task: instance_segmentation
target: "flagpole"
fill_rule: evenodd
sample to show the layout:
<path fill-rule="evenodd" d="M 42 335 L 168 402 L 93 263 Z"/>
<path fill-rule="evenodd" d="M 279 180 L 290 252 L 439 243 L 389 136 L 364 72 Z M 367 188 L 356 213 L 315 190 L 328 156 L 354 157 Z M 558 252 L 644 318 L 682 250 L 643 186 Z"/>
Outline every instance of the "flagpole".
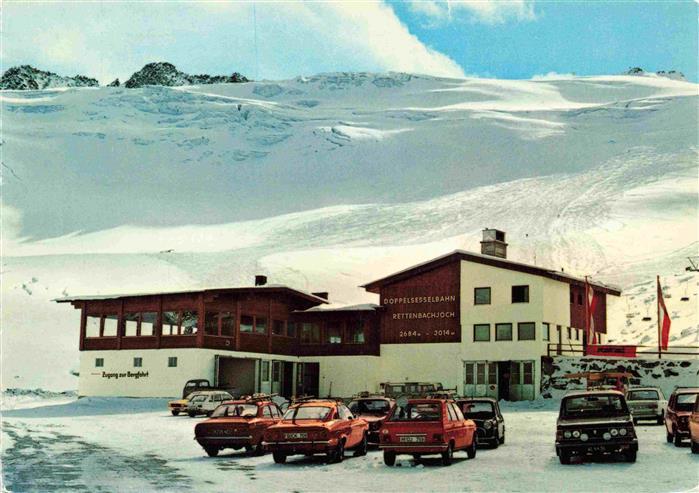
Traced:
<path fill-rule="evenodd" d="M 657 275 L 656 280 L 657 286 L 656 293 L 657 301 L 656 299 L 657 311 L 657 315 L 658 337 L 658 359 L 661 360 L 661 350 L 662 352 L 661 346 L 662 342 L 661 341 L 662 337 L 661 332 L 660 307 L 660 302 L 661 290 L 659 280 L 659 275 Z"/>
<path fill-rule="evenodd" d="M 589 289 L 588 276 L 585 276 L 585 301 L 585 330 L 584 335 L 583 356 L 587 356 L 587 351 L 589 343 L 590 335 L 589 312 Z"/>

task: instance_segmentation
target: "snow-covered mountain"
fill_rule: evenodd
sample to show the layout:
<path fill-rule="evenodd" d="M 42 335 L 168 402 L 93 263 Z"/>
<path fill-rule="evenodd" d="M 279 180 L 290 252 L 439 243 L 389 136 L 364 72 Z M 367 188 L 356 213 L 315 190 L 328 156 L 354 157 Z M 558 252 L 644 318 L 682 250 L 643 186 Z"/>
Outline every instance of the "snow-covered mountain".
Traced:
<path fill-rule="evenodd" d="M 688 256 L 698 255 L 697 85 L 660 76 L 613 76 L 532 81 L 460 80 L 398 74 L 323 74 L 286 81 L 176 87 L 114 88 L 1 94 L 4 113 L 4 203 L 3 321 L 3 387 L 74 388 L 79 314 L 48 299 L 67 294 L 134 292 L 192 287 L 251 284 L 254 274 L 267 274 L 271 281 L 329 293 L 336 303 L 376 302 L 357 285 L 456 248 L 478 251 L 479 229 L 487 226 L 507 230 L 511 258 L 594 277 L 622 286 L 625 295 L 613 305 L 609 323 L 614 340 L 649 343 L 654 323 L 641 320 L 652 307 L 656 273 L 668 289 L 667 309 L 673 314 L 672 345 L 697 344 L 697 273 L 684 272 Z M 40 363 L 29 356 L 40 351 Z"/>
<path fill-rule="evenodd" d="M 156 62 L 147 64 L 140 70 L 136 72 L 124 83 L 124 87 L 129 88 L 138 88 L 150 85 L 165 86 L 176 86 L 248 82 L 247 78 L 236 72 L 229 76 L 190 75 L 180 71 L 172 64 L 165 62 Z"/>
<path fill-rule="evenodd" d="M 50 72 L 41 70 L 28 65 L 24 65 L 11 68 L 4 72 L 0 80 L 0 89 L 7 90 L 39 90 L 55 88 L 76 87 L 95 87 L 99 85 L 98 80 L 82 75 L 77 75 L 73 77 L 66 77 Z"/>

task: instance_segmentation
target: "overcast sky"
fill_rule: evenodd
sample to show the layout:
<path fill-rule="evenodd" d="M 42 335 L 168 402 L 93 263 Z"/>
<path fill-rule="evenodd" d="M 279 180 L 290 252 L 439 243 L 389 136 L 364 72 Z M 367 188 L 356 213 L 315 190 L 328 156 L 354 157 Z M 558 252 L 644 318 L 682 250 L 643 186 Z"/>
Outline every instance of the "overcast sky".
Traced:
<path fill-rule="evenodd" d="M 525 1 L 484 0 L 467 2 L 369 2 L 335 3 L 262 2 L 248 3 L 194 2 L 3 2 L 2 68 L 27 63 L 66 75 L 78 73 L 93 76 L 105 84 L 117 76 L 123 80 L 150 61 L 170 61 L 186 72 L 224 74 L 238 71 L 256 79 L 278 79 L 330 71 L 402 71 L 450 76 L 474 75 L 483 77 L 526 78 L 551 72 L 586 75 L 618 73 L 634 65 L 650 70 L 682 70 L 689 80 L 697 81 L 697 3 L 692 1 L 620 2 Z"/>

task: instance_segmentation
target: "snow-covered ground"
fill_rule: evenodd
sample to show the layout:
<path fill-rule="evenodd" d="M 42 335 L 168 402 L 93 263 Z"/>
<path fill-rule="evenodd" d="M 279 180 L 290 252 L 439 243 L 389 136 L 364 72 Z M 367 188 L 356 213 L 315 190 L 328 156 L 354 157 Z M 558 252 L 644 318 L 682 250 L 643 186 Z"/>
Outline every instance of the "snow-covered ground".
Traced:
<path fill-rule="evenodd" d="M 437 459 L 426 458 L 416 465 L 410 457 L 401 457 L 394 468 L 385 467 L 380 451 L 371 451 L 366 457 L 352 458 L 349 453 L 342 464 L 325 465 L 321 458 L 298 457 L 283 465 L 275 465 L 270 456 L 248 457 L 241 453 L 227 452 L 216 458 L 208 458 L 192 438 L 194 425 L 199 419 L 169 416 L 164 400 L 86 398 L 68 403 L 7 411 L 3 418 L 3 486 L 13 492 L 40 491 L 97 491 L 130 492 L 153 491 L 326 491 L 330 488 L 357 491 L 434 491 L 605 492 L 628 491 L 659 493 L 695 490 L 699 484 L 699 459 L 691 454 L 688 446 L 677 448 L 665 442 L 663 426 L 637 426 L 640 447 L 638 461 L 634 464 L 606 460 L 563 466 L 559 464 L 554 449 L 556 400 L 506 405 L 504 411 L 507 429 L 505 445 L 495 449 L 480 449 L 475 459 L 466 461 L 465 453 L 457 453 L 455 463 L 448 468 L 442 467 Z"/>

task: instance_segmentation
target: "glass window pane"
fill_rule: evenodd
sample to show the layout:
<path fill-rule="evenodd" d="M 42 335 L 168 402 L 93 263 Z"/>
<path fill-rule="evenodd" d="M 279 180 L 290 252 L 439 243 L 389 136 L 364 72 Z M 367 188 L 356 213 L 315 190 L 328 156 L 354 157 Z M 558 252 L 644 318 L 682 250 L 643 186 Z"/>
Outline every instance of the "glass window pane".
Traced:
<path fill-rule="evenodd" d="M 101 316 L 97 315 L 88 315 L 86 318 L 86 332 L 85 330 L 86 337 L 100 337 L 100 330 Z"/>
<path fill-rule="evenodd" d="M 488 366 L 488 383 L 491 384 L 497 384 L 497 363 L 489 363 Z"/>
<path fill-rule="evenodd" d="M 205 314 L 205 334 L 210 335 L 218 335 L 218 318 L 219 314 L 216 312 L 207 311 Z"/>
<path fill-rule="evenodd" d="M 490 324 L 475 324 L 474 327 L 474 341 L 490 341 Z"/>
<path fill-rule="evenodd" d="M 340 323 L 334 322 L 329 322 L 326 326 L 326 343 L 333 344 L 342 344 L 342 327 Z"/>
<path fill-rule="evenodd" d="M 255 322 L 255 332 L 259 334 L 266 334 L 267 332 L 267 318 L 265 317 L 256 317 Z"/>
<path fill-rule="evenodd" d="M 297 330 L 298 324 L 294 322 L 288 322 L 287 325 L 287 336 L 295 338 L 297 335 Z"/>
<path fill-rule="evenodd" d="M 512 324 L 508 323 L 503 324 L 496 324 L 496 341 L 512 341 Z"/>
<path fill-rule="evenodd" d="M 235 332 L 235 328 L 236 318 L 235 313 L 229 312 L 220 312 L 219 316 L 221 328 L 221 335 L 230 337 L 234 336 Z"/>
<path fill-rule="evenodd" d="M 485 378 L 486 364 L 484 363 L 477 363 L 476 374 L 476 384 L 479 385 L 486 384 L 486 376 Z"/>
<path fill-rule="evenodd" d="M 157 321 L 157 312 L 141 312 L 141 321 L 140 336 L 151 336 L 155 335 L 155 328 Z"/>
<path fill-rule="evenodd" d="M 116 336 L 117 334 L 118 319 L 118 315 L 114 314 L 105 315 L 104 322 L 104 331 L 103 336 Z"/>
<path fill-rule="evenodd" d="M 519 385 L 521 381 L 520 378 L 520 362 L 512 362 L 511 367 L 510 384 Z"/>
<path fill-rule="evenodd" d="M 529 302 L 529 285 L 523 285 L 521 286 L 512 286 L 512 303 L 525 303 Z"/>
<path fill-rule="evenodd" d="M 468 362 L 465 366 L 465 376 L 464 380 L 466 385 L 471 385 L 474 383 L 473 364 Z"/>
<path fill-rule="evenodd" d="M 526 384 L 533 384 L 533 363 L 531 362 L 525 362 L 523 365 L 523 383 Z"/>
<path fill-rule="evenodd" d="M 252 316 L 245 315 L 241 315 L 240 322 L 240 332 L 249 333 L 253 332 L 253 327 L 254 321 Z"/>
<path fill-rule="evenodd" d="M 276 335 L 285 335 L 285 322 L 281 320 L 273 320 L 273 334 Z"/>
<path fill-rule="evenodd" d="M 529 322 L 523 323 L 518 323 L 518 340 L 535 340 L 535 323 Z"/>
<path fill-rule="evenodd" d="M 269 361 L 262 361 L 261 364 L 262 364 L 261 373 L 261 380 L 264 382 L 268 382 L 269 380 L 270 375 L 269 370 Z"/>
<path fill-rule="evenodd" d="M 365 344 L 364 322 L 360 320 L 356 320 L 348 322 L 348 331 L 349 343 L 354 344 Z"/>
<path fill-rule="evenodd" d="M 162 335 L 178 335 L 179 316 L 179 312 L 173 311 L 164 311 L 162 314 Z"/>
<path fill-rule="evenodd" d="M 489 304 L 491 303 L 491 287 L 482 287 L 480 288 L 474 288 L 474 304 L 478 305 Z"/>
<path fill-rule="evenodd" d="M 123 318 L 124 316 L 124 336 L 136 336 L 137 334 L 138 324 L 140 313 L 124 313 Z"/>
<path fill-rule="evenodd" d="M 544 341 L 549 341 L 550 339 L 550 324 L 548 323 L 543 323 L 542 326 L 542 336 Z"/>
<path fill-rule="evenodd" d="M 187 335 L 191 335 L 197 333 L 199 327 L 198 312 L 196 311 L 182 311 L 182 334 Z"/>

